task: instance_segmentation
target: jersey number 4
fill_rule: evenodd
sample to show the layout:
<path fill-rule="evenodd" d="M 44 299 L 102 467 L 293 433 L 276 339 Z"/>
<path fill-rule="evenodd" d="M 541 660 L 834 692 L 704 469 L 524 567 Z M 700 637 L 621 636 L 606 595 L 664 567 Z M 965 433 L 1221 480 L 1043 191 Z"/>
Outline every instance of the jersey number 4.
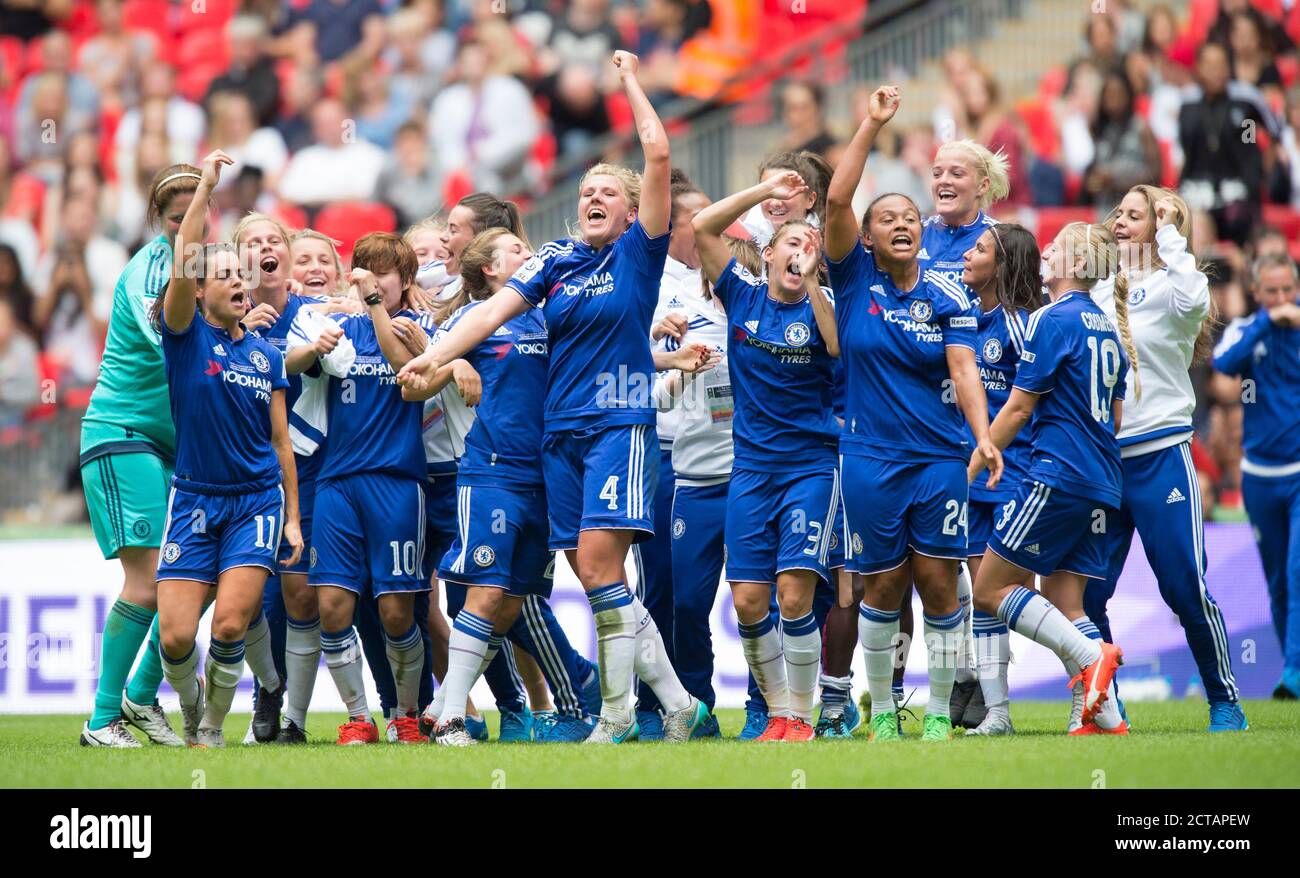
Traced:
<path fill-rule="evenodd" d="M 600 499 L 608 500 L 608 509 L 612 511 L 618 509 L 618 485 L 619 477 L 615 475 L 610 475 L 598 495 Z"/>

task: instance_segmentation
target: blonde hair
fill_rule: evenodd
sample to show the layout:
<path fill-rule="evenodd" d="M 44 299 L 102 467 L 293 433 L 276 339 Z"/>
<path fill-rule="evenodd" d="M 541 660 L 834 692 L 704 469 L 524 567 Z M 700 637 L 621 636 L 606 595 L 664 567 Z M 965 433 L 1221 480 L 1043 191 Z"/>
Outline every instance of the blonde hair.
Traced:
<path fill-rule="evenodd" d="M 250 212 L 240 219 L 233 232 L 231 238 L 232 242 L 238 245 L 249 226 L 257 222 L 267 222 L 276 227 L 287 247 L 293 237 L 287 227 L 278 219 L 269 215 L 258 212 Z"/>
<path fill-rule="evenodd" d="M 732 257 L 736 259 L 737 264 L 744 268 L 757 278 L 763 274 L 763 264 L 760 248 L 751 240 L 724 236 L 723 240 L 728 246 Z M 713 300 L 712 285 L 709 281 L 706 273 L 701 272 L 702 295 L 707 300 Z"/>
<path fill-rule="evenodd" d="M 1074 222 L 1064 227 L 1059 239 L 1068 261 L 1072 266 L 1077 255 L 1083 257 L 1082 269 L 1071 269 L 1074 277 L 1087 282 L 1087 290 L 1091 291 L 1098 282 L 1113 275 L 1115 279 L 1113 297 L 1119 338 L 1129 359 L 1129 368 L 1135 400 L 1141 396 L 1138 354 L 1131 333 L 1128 306 L 1128 280 L 1126 272 L 1120 270 L 1118 246 L 1113 230 L 1102 224 Z"/>
<path fill-rule="evenodd" d="M 590 178 L 594 176 L 605 175 L 611 176 L 617 179 L 632 209 L 638 209 L 640 200 L 642 181 L 641 175 L 623 166 L 610 163 L 598 163 L 585 172 L 579 183 L 579 192 L 584 188 Z"/>
<path fill-rule="evenodd" d="M 1178 221 L 1175 227 L 1181 236 L 1185 239 L 1188 252 L 1195 257 L 1192 247 L 1193 216 L 1185 200 L 1173 190 L 1148 184 L 1138 184 L 1129 189 L 1129 194 L 1138 194 L 1145 199 L 1154 241 L 1156 205 L 1162 199 L 1171 199 L 1178 214 Z M 1208 362 L 1213 346 L 1213 335 L 1221 322 L 1217 303 L 1211 295 L 1209 311 L 1200 326 L 1193 353 L 1193 366 Z M 1118 205 L 1106 219 L 1105 224 L 1108 229 L 1113 229 L 1119 214 Z M 1166 268 L 1165 264 L 1156 251 L 1152 263 L 1156 268 Z M 1198 270 L 1204 272 L 1204 266 L 1198 262 Z"/>
<path fill-rule="evenodd" d="M 438 214 L 434 214 L 409 226 L 402 234 L 403 239 L 413 246 L 415 237 L 424 232 L 440 232 L 446 228 L 446 220 Z"/>
<path fill-rule="evenodd" d="M 338 242 L 326 235 L 314 229 L 307 228 L 293 232 L 289 240 L 291 259 L 294 245 L 303 240 L 318 240 L 324 242 L 329 250 L 336 273 L 336 288 L 331 294 L 335 296 L 343 296 L 346 292 L 347 286 L 343 271 L 342 262 L 337 249 Z"/>
<path fill-rule="evenodd" d="M 969 138 L 944 142 L 935 153 L 935 159 L 946 150 L 955 151 L 963 154 L 971 161 L 978 179 L 988 179 L 989 187 L 980 195 L 979 206 L 981 210 L 986 209 L 994 203 L 1005 199 L 1010 192 L 1009 159 L 1001 149 L 996 152 L 991 151 L 985 146 Z"/>
<path fill-rule="evenodd" d="M 492 291 L 482 270 L 492 264 L 496 249 L 496 243 L 502 236 L 514 234 L 505 227 L 493 227 L 476 235 L 463 249 L 460 260 L 461 286 L 454 296 L 437 304 L 434 313 L 434 322 L 439 325 L 462 307 L 472 301 L 481 301 L 492 295 Z"/>

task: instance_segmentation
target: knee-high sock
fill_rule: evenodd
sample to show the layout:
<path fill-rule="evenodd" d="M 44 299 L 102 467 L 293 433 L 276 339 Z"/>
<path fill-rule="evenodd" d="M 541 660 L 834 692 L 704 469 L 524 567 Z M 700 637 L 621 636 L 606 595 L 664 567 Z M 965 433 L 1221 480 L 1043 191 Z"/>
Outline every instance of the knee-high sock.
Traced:
<path fill-rule="evenodd" d="M 243 640 L 226 642 L 212 637 L 205 666 L 205 709 L 199 728 L 221 730 L 231 706 L 236 688 L 243 672 L 246 648 Z"/>
<path fill-rule="evenodd" d="M 112 606 L 105 621 L 100 654 L 99 675 L 94 708 L 89 723 L 91 729 L 101 728 L 120 716 L 124 686 L 144 640 L 155 620 L 156 612 L 128 602 L 120 598 Z"/>
<path fill-rule="evenodd" d="M 957 583 L 957 594 L 963 615 L 961 629 L 961 636 L 958 643 L 955 666 L 955 682 L 960 683 L 976 681 L 975 658 L 973 644 L 972 610 L 973 604 L 973 593 L 971 580 L 967 564 L 961 563 L 958 570 Z"/>
<path fill-rule="evenodd" d="M 822 644 L 821 632 L 811 611 L 800 618 L 793 619 L 781 618 L 781 635 L 791 714 L 807 722 L 811 720 L 813 703 L 820 664 Z"/>
<path fill-rule="evenodd" d="M 923 613 L 923 629 L 927 649 L 928 671 L 930 693 L 925 713 L 945 716 L 949 716 L 949 706 L 955 675 L 959 643 L 963 640 L 966 609 L 960 606 L 952 613 L 943 617 L 934 617 Z"/>
<path fill-rule="evenodd" d="M 161 664 L 167 682 L 178 695 L 182 704 L 191 707 L 197 702 L 199 695 L 199 688 L 196 670 L 197 664 L 197 648 L 193 644 L 185 656 L 174 659 L 160 650 Z"/>
<path fill-rule="evenodd" d="M 1008 668 L 1010 659 L 1009 632 L 1006 626 L 994 616 L 977 611 L 973 615 L 974 644 L 980 684 L 986 706 L 991 711 L 1006 711 L 1009 700 L 1008 687 Z"/>
<path fill-rule="evenodd" d="M 363 679 L 361 652 L 355 629 L 350 625 L 340 631 L 332 632 L 321 629 L 321 649 L 332 678 L 351 719 L 370 719 Z"/>
<path fill-rule="evenodd" d="M 628 703 L 635 663 L 637 618 L 633 605 L 633 596 L 622 581 L 594 589 L 587 594 L 595 619 L 598 642 L 598 659 L 602 699 L 601 717 L 613 723 L 626 724 L 631 721 L 631 712 Z"/>
<path fill-rule="evenodd" d="M 485 653 L 472 681 L 466 691 L 466 697 L 461 699 L 458 711 L 447 711 L 445 707 L 448 695 L 447 676 L 444 675 L 443 685 L 439 686 L 430 705 L 425 714 L 439 723 L 449 720 L 454 717 L 464 717 L 468 694 L 479 677 L 484 676 L 488 669 L 497 658 L 504 642 L 504 637 L 494 634 L 489 637 Z M 449 632 L 449 654 L 450 652 L 450 637 L 454 630 Z M 450 653 L 449 655 L 449 673 L 450 671 Z"/>
<path fill-rule="evenodd" d="M 671 657 L 656 624 L 648 609 L 634 596 L 631 603 L 636 621 L 634 668 L 635 675 L 652 690 L 664 710 L 670 713 L 682 710 L 691 704 L 691 697 L 682 685 L 672 664 Z"/>
<path fill-rule="evenodd" d="M 156 700 L 157 692 L 163 676 L 160 653 L 158 623 L 156 615 L 150 628 L 148 644 L 126 689 L 127 697 L 132 701 L 139 704 L 153 704 Z"/>
<path fill-rule="evenodd" d="M 260 608 L 248 628 L 244 639 L 245 649 L 245 656 L 249 666 L 260 683 L 268 692 L 273 692 L 280 688 L 282 683 L 272 654 L 270 629 L 264 613 Z"/>
<path fill-rule="evenodd" d="M 397 693 L 397 716 L 407 716 L 417 712 L 420 681 L 420 674 L 424 661 L 424 647 L 418 627 L 413 622 L 405 633 L 395 638 L 385 633 L 386 655 L 394 677 Z"/>
<path fill-rule="evenodd" d="M 449 633 L 448 669 L 439 692 L 435 696 L 435 706 L 440 709 L 439 724 L 458 718 L 464 718 L 467 697 L 475 682 L 490 660 L 487 655 L 492 634 L 492 622 L 462 608 L 453 621 Z M 437 703 L 440 695 L 443 702 Z"/>
<path fill-rule="evenodd" d="M 867 605 L 864 600 L 859 607 L 859 636 L 864 652 L 864 660 L 872 704 L 872 715 L 891 712 L 895 710 L 892 692 L 894 665 L 901 612 L 897 610 L 883 610 Z"/>
<path fill-rule="evenodd" d="M 1067 619 L 1051 602 L 1036 592 L 1019 585 L 1003 600 L 998 609 L 998 617 L 1011 629 L 1053 650 L 1063 661 L 1070 660 L 1085 668 L 1101 656 L 1099 641 L 1092 640 Z"/>
<path fill-rule="evenodd" d="M 773 619 L 769 614 L 753 624 L 738 623 L 743 652 L 751 672 L 767 705 L 768 717 L 790 717 L 790 698 L 781 638 Z"/>
<path fill-rule="evenodd" d="M 321 633 L 319 617 L 308 620 L 298 620 L 286 616 L 287 623 L 285 659 L 286 667 L 286 696 L 284 714 L 300 728 L 305 728 L 305 719 L 314 689 L 321 652 Z"/>

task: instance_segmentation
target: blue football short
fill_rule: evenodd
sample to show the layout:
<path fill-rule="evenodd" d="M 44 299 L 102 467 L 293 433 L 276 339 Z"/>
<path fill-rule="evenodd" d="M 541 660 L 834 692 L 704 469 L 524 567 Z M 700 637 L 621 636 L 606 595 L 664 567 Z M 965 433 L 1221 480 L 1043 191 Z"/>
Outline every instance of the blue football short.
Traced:
<path fill-rule="evenodd" d="M 457 533 L 457 477 L 455 472 L 429 476 L 425 486 L 425 546 L 423 567 L 426 572 L 436 571 Z"/>
<path fill-rule="evenodd" d="M 338 586 L 362 595 L 369 588 L 373 595 L 430 590 L 423 568 L 425 525 L 425 497 L 423 480 L 378 473 L 364 473 L 319 481 L 316 493 L 313 540 L 310 551 L 309 584 Z"/>
<path fill-rule="evenodd" d="M 996 501 L 970 499 L 968 510 L 968 557 L 982 557 L 993 534 L 995 522 L 1002 516 L 1005 509 L 1012 501 L 1008 499 Z"/>
<path fill-rule="evenodd" d="M 1039 575 L 1046 576 L 1058 571 L 1070 572 L 1092 579 L 1105 579 L 1107 574 L 1106 539 L 1106 518 L 1110 511 L 1097 501 L 1072 494 L 1027 478 L 1018 489 L 1015 499 L 1005 505 L 994 524 L 994 534 L 988 545 L 995 553 L 1014 564 Z"/>
<path fill-rule="evenodd" d="M 657 487 L 660 456 L 657 433 L 653 425 L 623 425 L 597 429 L 548 432 L 544 435 L 542 461 L 550 523 L 550 549 L 557 551 L 577 548 L 579 533 L 584 530 L 611 529 L 635 531 L 633 542 L 643 542 L 654 535 L 654 500 Z"/>
<path fill-rule="evenodd" d="M 292 553 L 292 548 L 287 545 L 281 545 L 277 563 L 278 572 L 287 573 L 308 574 L 310 565 L 310 551 L 316 488 L 316 483 L 314 479 L 298 484 L 298 493 L 300 524 L 304 547 L 298 561 L 290 567 L 284 563 Z"/>
<path fill-rule="evenodd" d="M 511 595 L 522 597 L 534 594 L 549 599 L 553 582 L 553 553 L 548 547 L 549 527 L 544 489 L 461 485 L 457 492 L 457 534 L 439 566 L 439 578 L 466 585 L 504 588 Z"/>
<path fill-rule="evenodd" d="M 897 568 L 914 552 L 931 557 L 965 560 L 967 556 L 966 506 L 968 497 L 966 465 L 958 460 L 915 462 L 888 461 L 855 454 L 841 455 L 842 485 L 848 540 L 846 569 L 868 576 Z"/>
<path fill-rule="evenodd" d="M 272 488 L 241 495 L 220 495 L 202 494 L 171 487 L 157 576 L 158 580 L 179 579 L 216 583 L 221 573 L 234 567 L 249 566 L 261 567 L 273 574 L 276 570 L 276 559 L 283 528 L 283 493 L 279 485 Z"/>
<path fill-rule="evenodd" d="M 735 582 L 775 583 L 777 574 L 790 570 L 809 570 L 825 581 L 829 576 L 830 553 L 836 508 L 839 504 L 839 474 L 832 461 L 822 471 L 797 473 L 763 472 L 733 469 L 728 491 L 725 532 L 727 580 Z"/>

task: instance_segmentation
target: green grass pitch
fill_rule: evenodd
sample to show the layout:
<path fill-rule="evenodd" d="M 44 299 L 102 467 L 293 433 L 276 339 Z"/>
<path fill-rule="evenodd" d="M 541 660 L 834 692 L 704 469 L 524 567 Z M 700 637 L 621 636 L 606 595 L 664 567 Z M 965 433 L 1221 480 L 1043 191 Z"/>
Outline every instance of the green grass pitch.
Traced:
<path fill-rule="evenodd" d="M 332 743 L 340 715 L 311 716 L 308 732 L 320 745 L 240 747 L 249 715 L 232 715 L 225 726 L 229 745 L 223 752 L 147 747 L 129 752 L 82 748 L 76 741 L 84 717 L 63 715 L 0 716 L 0 787 L 96 787 L 231 788 L 264 787 L 550 788 L 563 787 L 814 788 L 1093 787 L 1300 787 L 1300 704 L 1252 700 L 1244 705 L 1253 728 L 1242 734 L 1206 735 L 1207 710 L 1202 702 L 1177 701 L 1131 705 L 1135 729 L 1130 738 L 1068 738 L 1062 733 L 1069 702 L 1014 702 L 1011 715 L 1019 733 L 1012 739 L 956 739 L 946 744 L 921 744 L 919 722 L 904 722 L 909 739 L 893 745 L 869 746 L 861 728 L 854 740 L 762 745 L 725 739 L 677 745 L 642 743 L 593 749 L 578 745 L 488 744 L 464 750 L 424 746 L 376 745 L 343 749 Z M 734 736 L 744 720 L 741 710 L 719 711 L 724 734 Z M 495 715 L 488 716 L 495 737 Z"/>

